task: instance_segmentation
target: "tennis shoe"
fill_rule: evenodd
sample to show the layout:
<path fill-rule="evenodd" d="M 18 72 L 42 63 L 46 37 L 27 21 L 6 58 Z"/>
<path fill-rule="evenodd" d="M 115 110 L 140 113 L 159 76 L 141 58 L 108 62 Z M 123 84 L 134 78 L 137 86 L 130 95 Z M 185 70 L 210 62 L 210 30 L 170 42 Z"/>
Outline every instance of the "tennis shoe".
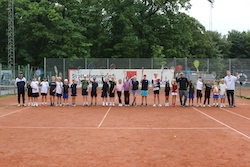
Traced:
<path fill-rule="evenodd" d="M 156 107 L 156 104 L 153 104 L 153 107 Z"/>

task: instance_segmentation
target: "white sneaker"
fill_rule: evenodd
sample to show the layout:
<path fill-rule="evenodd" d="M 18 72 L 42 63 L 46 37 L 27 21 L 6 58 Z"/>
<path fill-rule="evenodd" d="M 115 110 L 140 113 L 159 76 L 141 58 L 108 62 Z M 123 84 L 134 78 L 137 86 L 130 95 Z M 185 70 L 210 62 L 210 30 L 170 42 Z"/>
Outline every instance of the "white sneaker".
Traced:
<path fill-rule="evenodd" d="M 206 107 L 204 104 L 203 107 Z"/>
<path fill-rule="evenodd" d="M 159 104 L 157 105 L 160 107 L 163 105 Z"/>
<path fill-rule="evenodd" d="M 21 104 L 18 104 L 18 108 L 20 105 Z"/>
<path fill-rule="evenodd" d="M 211 107 L 209 104 L 208 107 Z"/>
<path fill-rule="evenodd" d="M 156 104 L 153 104 L 153 107 L 156 107 Z"/>

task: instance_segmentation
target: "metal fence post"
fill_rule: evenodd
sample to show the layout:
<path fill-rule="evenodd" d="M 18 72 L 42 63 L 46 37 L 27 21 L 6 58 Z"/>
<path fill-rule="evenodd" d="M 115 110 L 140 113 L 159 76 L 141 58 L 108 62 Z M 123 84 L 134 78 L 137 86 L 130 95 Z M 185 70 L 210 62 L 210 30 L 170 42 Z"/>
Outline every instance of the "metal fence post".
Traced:
<path fill-rule="evenodd" d="M 210 63 L 209 62 L 209 57 L 207 60 L 207 73 L 209 73 L 210 68 L 209 67 Z"/>
<path fill-rule="evenodd" d="M 63 76 L 64 80 L 66 77 L 65 76 L 66 72 L 66 68 L 65 64 L 66 66 L 65 62 L 65 58 L 63 58 Z"/>
<path fill-rule="evenodd" d="M 155 68 L 154 67 L 154 64 L 153 66 L 154 62 L 153 58 L 151 58 L 151 69 Z"/>
<path fill-rule="evenodd" d="M 109 69 L 109 58 L 107 58 L 107 59 L 106 63 L 107 61 L 106 68 Z"/>
<path fill-rule="evenodd" d="M 129 58 L 129 66 L 128 64 L 130 70 L 131 68 L 131 58 Z"/>
<path fill-rule="evenodd" d="M 87 59 L 86 57 L 85 60 L 85 68 L 86 70 L 88 65 L 86 64 L 88 64 Z"/>
<path fill-rule="evenodd" d="M 228 68 L 230 72 L 231 70 L 231 59 L 229 59 L 229 65 L 228 63 L 229 67 L 230 68 Z"/>
<path fill-rule="evenodd" d="M 48 76 L 45 74 L 47 74 L 46 63 L 47 65 L 46 61 L 46 57 L 44 57 L 44 77 Z"/>
<path fill-rule="evenodd" d="M 187 57 L 185 57 L 185 72 L 187 68 Z"/>

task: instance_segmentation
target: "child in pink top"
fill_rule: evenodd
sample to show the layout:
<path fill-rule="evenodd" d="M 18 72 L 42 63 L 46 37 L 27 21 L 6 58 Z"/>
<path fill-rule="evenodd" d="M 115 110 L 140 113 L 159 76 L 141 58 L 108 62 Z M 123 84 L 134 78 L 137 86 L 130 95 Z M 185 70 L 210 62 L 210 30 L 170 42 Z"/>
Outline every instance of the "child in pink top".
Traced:
<path fill-rule="evenodd" d="M 118 97 L 119 102 L 118 106 L 122 106 L 122 102 L 121 97 L 123 90 L 123 86 L 124 86 L 121 79 L 119 79 L 118 82 L 117 86 L 116 84 L 116 89 Z"/>

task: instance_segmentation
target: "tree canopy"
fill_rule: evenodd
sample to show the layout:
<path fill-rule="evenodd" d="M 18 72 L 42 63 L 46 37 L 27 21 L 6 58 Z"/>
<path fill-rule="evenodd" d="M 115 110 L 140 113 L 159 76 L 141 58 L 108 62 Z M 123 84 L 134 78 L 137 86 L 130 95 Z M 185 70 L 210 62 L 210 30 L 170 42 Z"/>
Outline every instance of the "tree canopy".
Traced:
<path fill-rule="evenodd" d="M 182 12 L 191 8 L 190 0 L 103 0 L 15 0 L 15 33 L 16 63 L 20 65 L 24 65 L 28 63 L 34 66 L 41 66 L 43 62 L 43 57 L 58 58 L 86 58 L 90 57 L 97 58 L 148 58 L 152 57 L 157 58 L 180 58 L 184 57 L 191 58 L 250 58 L 250 32 L 239 32 L 235 30 L 230 31 L 226 37 L 217 32 L 207 31 L 204 26 L 184 12 Z M 0 56 L 1 54 L 0 62 L 7 63 L 7 39 L 8 17 L 7 12 L 8 0 L 2 0 L 0 3 L 0 13 L 2 17 L 0 19 Z"/>

